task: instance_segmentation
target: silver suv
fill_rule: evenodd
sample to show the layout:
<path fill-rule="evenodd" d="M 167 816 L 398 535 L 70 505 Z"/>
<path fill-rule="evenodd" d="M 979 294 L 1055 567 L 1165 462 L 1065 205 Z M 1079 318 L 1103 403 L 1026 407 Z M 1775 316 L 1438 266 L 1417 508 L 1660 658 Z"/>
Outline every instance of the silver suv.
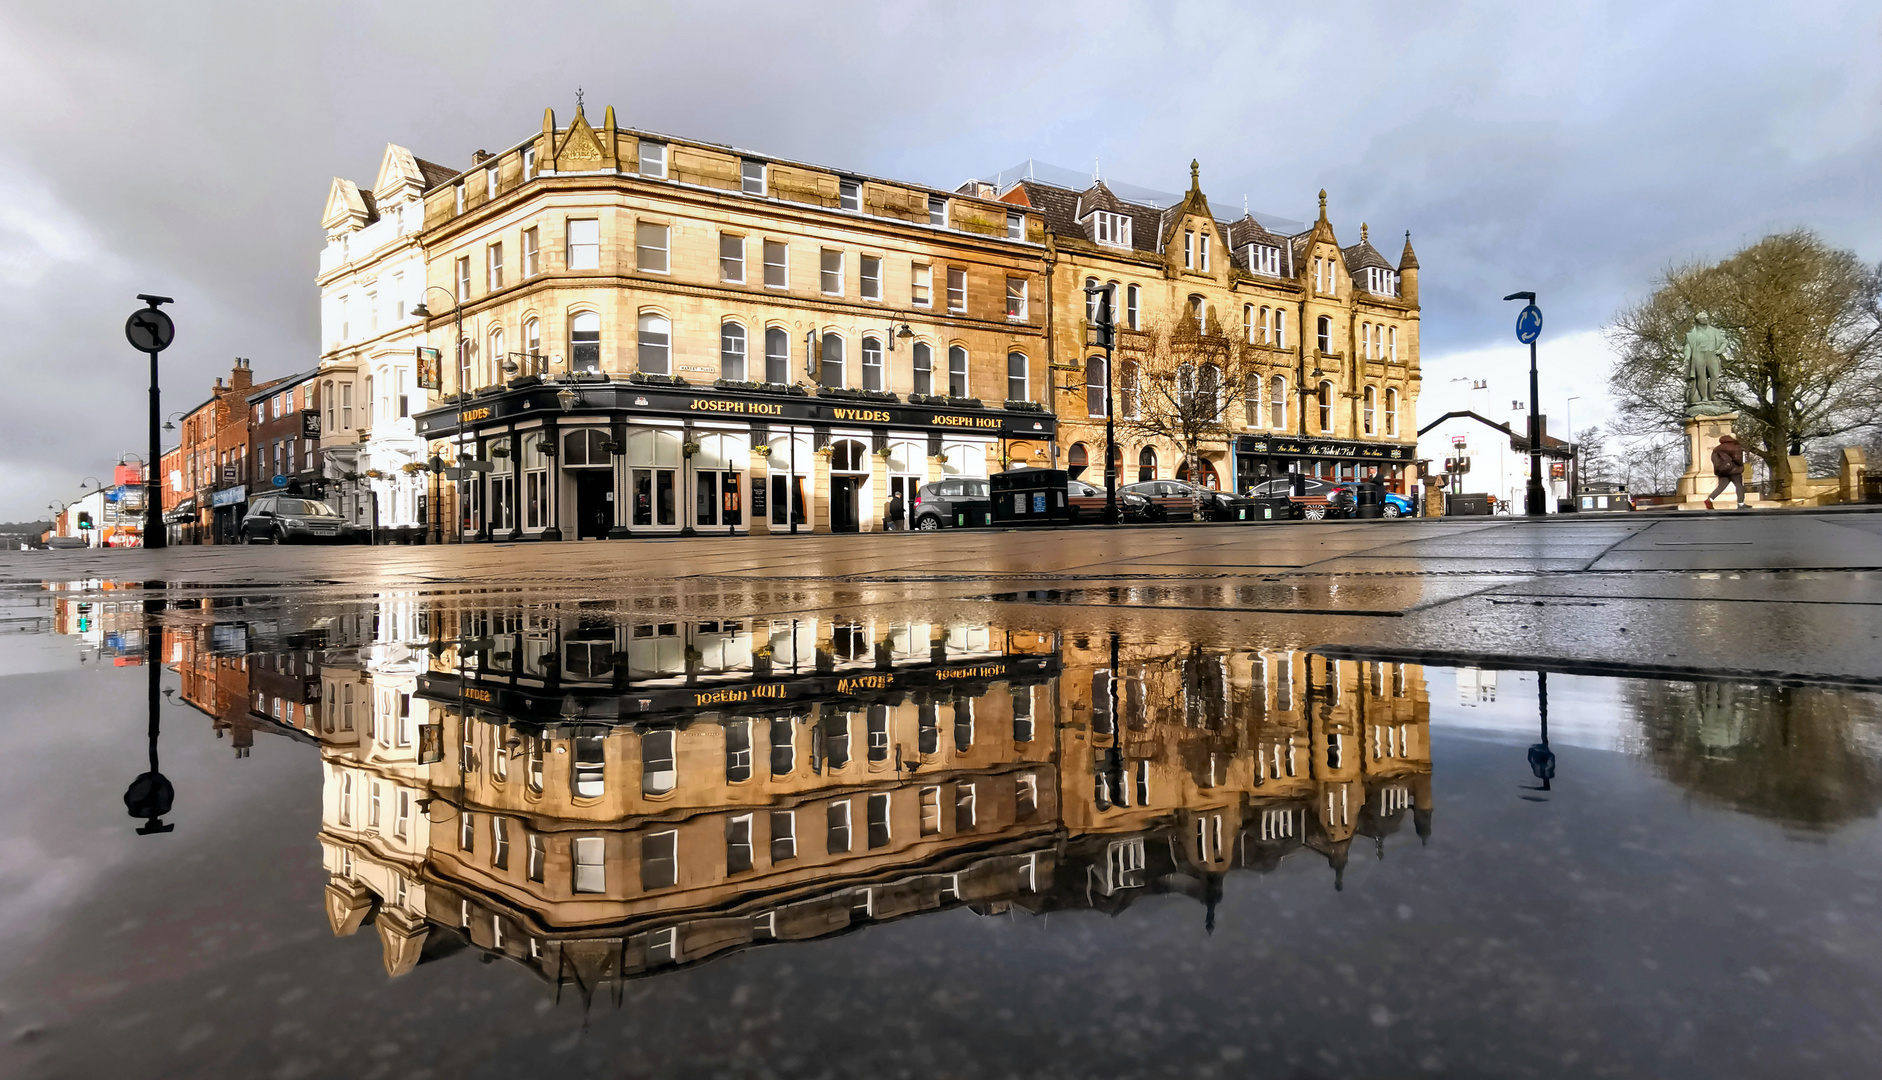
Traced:
<path fill-rule="evenodd" d="M 250 507 L 240 526 L 240 538 L 243 543 L 270 542 L 278 544 L 299 541 L 345 541 L 353 538 L 353 529 L 329 506 L 321 501 L 296 497 L 270 495 L 257 498 L 250 503 Z"/>

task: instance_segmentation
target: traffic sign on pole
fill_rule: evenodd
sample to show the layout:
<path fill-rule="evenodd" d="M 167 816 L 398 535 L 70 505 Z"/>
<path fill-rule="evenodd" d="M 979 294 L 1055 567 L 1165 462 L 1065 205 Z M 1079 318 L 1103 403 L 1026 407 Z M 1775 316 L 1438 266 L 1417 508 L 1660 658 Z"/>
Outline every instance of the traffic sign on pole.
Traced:
<path fill-rule="evenodd" d="M 1539 337 L 1543 326 L 1543 317 L 1539 308 L 1533 303 L 1529 303 L 1519 313 L 1516 325 L 1516 336 L 1520 343 L 1533 345 Z"/>

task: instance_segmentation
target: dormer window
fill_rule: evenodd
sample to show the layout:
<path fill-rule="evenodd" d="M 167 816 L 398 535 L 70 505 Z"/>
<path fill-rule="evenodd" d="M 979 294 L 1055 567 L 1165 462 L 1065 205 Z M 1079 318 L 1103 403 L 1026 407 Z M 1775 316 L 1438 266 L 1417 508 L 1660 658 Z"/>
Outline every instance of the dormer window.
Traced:
<path fill-rule="evenodd" d="M 745 160 L 741 162 L 741 189 L 744 194 L 762 196 L 767 194 L 765 168 L 763 161 Z"/>
<path fill-rule="evenodd" d="M 522 149 L 522 176 L 525 180 L 535 174 L 535 148 L 533 146 Z"/>
<path fill-rule="evenodd" d="M 1250 244 L 1247 248 L 1247 261 L 1250 272 L 1274 276 L 1280 276 L 1280 251 L 1278 247 Z"/>
<path fill-rule="evenodd" d="M 498 193 L 499 183 L 499 169 L 494 166 L 486 170 L 486 198 L 495 198 Z"/>
<path fill-rule="evenodd" d="M 844 180 L 839 182 L 839 208 L 846 211 L 861 211 L 860 182 L 852 180 Z"/>
<path fill-rule="evenodd" d="M 1195 234 L 1193 230 L 1185 230 L 1183 244 L 1183 265 L 1186 270 L 1195 269 Z"/>
<path fill-rule="evenodd" d="M 662 178 L 667 177 L 667 144 L 642 141 L 639 147 L 639 173 L 645 177 Z"/>
<path fill-rule="evenodd" d="M 1108 246 L 1127 248 L 1132 247 L 1131 220 L 1127 215 L 1101 211 L 1092 213 L 1092 231 L 1095 242 Z"/>
<path fill-rule="evenodd" d="M 1398 296 L 1399 274 L 1395 271 L 1371 266 L 1367 271 L 1367 291 L 1375 295 L 1390 296 Z"/>

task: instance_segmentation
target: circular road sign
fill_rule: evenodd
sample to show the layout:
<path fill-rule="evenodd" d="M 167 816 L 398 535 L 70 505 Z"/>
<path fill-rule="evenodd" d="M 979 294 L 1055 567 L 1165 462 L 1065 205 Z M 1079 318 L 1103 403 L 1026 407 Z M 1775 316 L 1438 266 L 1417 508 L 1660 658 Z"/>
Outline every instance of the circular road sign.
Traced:
<path fill-rule="evenodd" d="M 146 352 L 159 352 L 165 349 L 172 343 L 175 332 L 173 322 L 165 312 L 156 308 L 146 308 L 134 312 L 127 321 L 125 329 L 127 338 L 134 348 Z"/>
<path fill-rule="evenodd" d="M 271 482 L 273 487 L 278 488 L 285 488 L 289 482 L 287 476 L 280 474 L 272 475 Z"/>
<path fill-rule="evenodd" d="M 1522 344 L 1532 344 L 1539 338 L 1543 325 L 1543 317 L 1541 311 L 1534 303 L 1525 306 L 1519 314 L 1516 325 L 1516 336 Z"/>

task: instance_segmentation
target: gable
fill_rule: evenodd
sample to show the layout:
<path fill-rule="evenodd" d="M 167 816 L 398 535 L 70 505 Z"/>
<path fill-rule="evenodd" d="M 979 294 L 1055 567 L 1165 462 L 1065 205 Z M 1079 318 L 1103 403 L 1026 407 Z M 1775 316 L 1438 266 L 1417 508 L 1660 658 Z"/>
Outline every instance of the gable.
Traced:
<path fill-rule="evenodd" d="M 428 185 L 425 174 L 415 156 L 407 148 L 387 143 L 377 177 L 372 187 L 372 194 L 379 203 L 393 202 L 403 197 L 420 195 Z"/>
<path fill-rule="evenodd" d="M 367 223 L 371 215 L 370 210 L 359 188 L 354 182 L 334 176 L 321 223 L 329 231 L 347 228 L 357 228 Z"/>

